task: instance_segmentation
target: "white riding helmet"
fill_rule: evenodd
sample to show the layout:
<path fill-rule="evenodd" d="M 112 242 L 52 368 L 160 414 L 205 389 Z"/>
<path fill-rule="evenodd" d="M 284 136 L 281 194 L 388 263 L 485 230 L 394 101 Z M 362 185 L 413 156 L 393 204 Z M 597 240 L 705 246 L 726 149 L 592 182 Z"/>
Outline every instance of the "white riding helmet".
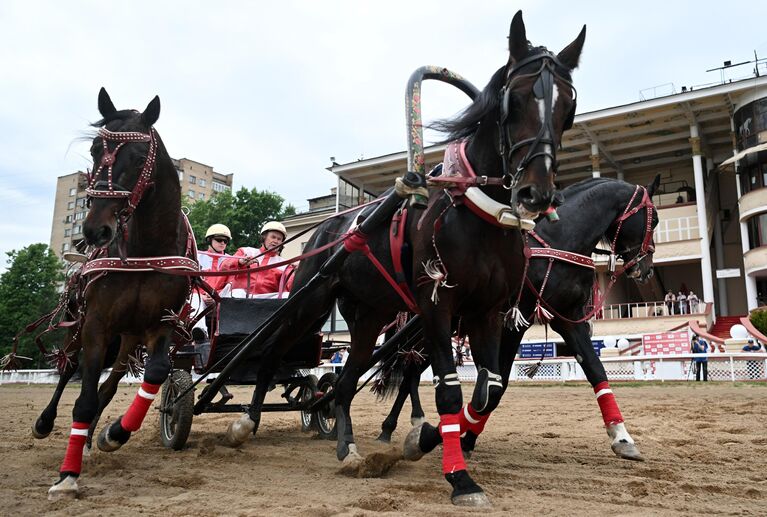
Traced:
<path fill-rule="evenodd" d="M 218 235 L 224 236 L 231 240 L 232 239 L 230 230 L 226 225 L 220 224 L 212 224 L 207 230 L 205 236 L 206 239 Z"/>
<path fill-rule="evenodd" d="M 262 235 L 269 231 L 276 231 L 283 234 L 283 239 L 287 239 L 287 232 L 285 227 L 282 223 L 275 221 L 270 221 L 265 224 L 262 228 L 260 234 Z"/>

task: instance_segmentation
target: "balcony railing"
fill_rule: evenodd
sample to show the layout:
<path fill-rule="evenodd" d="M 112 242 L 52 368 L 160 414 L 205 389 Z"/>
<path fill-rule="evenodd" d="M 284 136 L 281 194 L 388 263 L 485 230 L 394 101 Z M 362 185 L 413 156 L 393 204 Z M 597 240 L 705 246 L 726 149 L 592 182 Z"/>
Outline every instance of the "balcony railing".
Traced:
<path fill-rule="evenodd" d="M 649 302 L 635 302 L 605 305 L 602 311 L 598 313 L 596 319 L 610 320 L 634 318 L 657 318 L 680 315 L 699 314 L 705 314 L 706 302 L 699 302 L 691 313 L 689 303 L 684 309 L 678 302 L 674 302 L 669 311 L 669 308 L 664 301 L 651 301 Z"/>
<path fill-rule="evenodd" d="M 687 216 L 668 219 L 661 219 L 654 232 L 654 240 L 656 244 L 669 242 L 673 242 L 700 238 L 698 220 L 697 216 Z"/>

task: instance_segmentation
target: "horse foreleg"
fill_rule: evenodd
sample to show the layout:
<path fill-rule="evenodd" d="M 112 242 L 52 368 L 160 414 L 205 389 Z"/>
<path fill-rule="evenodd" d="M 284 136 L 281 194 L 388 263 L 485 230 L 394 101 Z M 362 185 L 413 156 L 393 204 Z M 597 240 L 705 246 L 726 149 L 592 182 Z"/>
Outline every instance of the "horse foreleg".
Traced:
<path fill-rule="evenodd" d="M 609 384 L 607 376 L 602 363 L 597 356 L 590 339 L 588 324 L 584 323 L 576 324 L 568 324 L 554 320 L 551 327 L 562 336 L 567 344 L 573 348 L 576 360 L 580 365 L 593 388 L 603 419 L 607 433 L 611 440 L 611 447 L 614 453 L 621 458 L 640 461 L 644 460 L 633 439 L 629 434 L 625 426 L 624 420 Z"/>
<path fill-rule="evenodd" d="M 441 436 L 443 447 L 442 467 L 445 478 L 451 485 L 453 489 L 451 496 L 452 504 L 464 506 L 485 506 L 490 504 L 482 489 L 473 480 L 468 473 L 460 443 L 462 410 L 463 403 L 460 383 L 453 359 L 450 331 L 450 315 L 444 312 L 438 313 L 422 314 L 428 354 L 432 361 L 437 409 L 440 416 L 440 422 L 438 430 L 427 423 L 413 429 L 406 438 L 403 453 L 404 459 L 416 459 L 435 447 L 438 442 L 435 431 Z"/>
<path fill-rule="evenodd" d="M 111 452 L 118 449 L 127 442 L 133 432 L 138 431 L 163 382 L 167 379 L 171 366 L 169 356 L 170 330 L 165 328 L 161 328 L 151 332 L 147 332 L 144 337 L 149 352 L 144 373 L 144 378 L 136 396 L 125 414 L 120 417 L 102 430 L 97 441 L 98 448 L 105 452 Z"/>
<path fill-rule="evenodd" d="M 83 449 L 91 422 L 95 416 L 98 409 L 98 383 L 103 364 L 104 352 L 104 344 L 107 336 L 95 321 L 88 319 L 82 328 L 83 344 L 83 354 L 81 391 L 74 405 L 73 412 L 73 422 L 64 459 L 60 468 L 60 479 L 48 490 L 48 499 L 53 500 L 65 497 L 71 498 L 77 496 L 78 490 L 77 481 L 80 475 L 82 467 Z"/>
<path fill-rule="evenodd" d="M 421 375 L 426 369 L 430 365 L 430 361 L 424 361 L 419 365 L 411 364 L 409 376 L 409 383 L 411 406 L 411 426 L 415 427 L 425 422 L 425 414 L 420 400 L 419 389 Z"/>
<path fill-rule="evenodd" d="M 33 436 L 38 439 L 46 438 L 52 431 L 57 414 L 57 408 L 61 397 L 67 384 L 77 369 L 79 364 L 76 353 L 74 359 L 66 365 L 61 374 L 53 395 L 49 403 L 39 416 L 33 425 L 32 432 Z"/>
<path fill-rule="evenodd" d="M 92 447 L 92 439 L 103 411 L 109 404 L 113 398 L 117 390 L 120 380 L 127 374 L 127 366 L 130 354 L 135 350 L 138 342 L 137 338 L 126 336 L 121 337 L 119 354 L 112 366 L 112 370 L 107 378 L 100 387 L 98 392 L 99 402 L 99 406 L 98 411 L 89 429 L 88 436 L 86 442 L 86 450 L 89 451 Z"/>

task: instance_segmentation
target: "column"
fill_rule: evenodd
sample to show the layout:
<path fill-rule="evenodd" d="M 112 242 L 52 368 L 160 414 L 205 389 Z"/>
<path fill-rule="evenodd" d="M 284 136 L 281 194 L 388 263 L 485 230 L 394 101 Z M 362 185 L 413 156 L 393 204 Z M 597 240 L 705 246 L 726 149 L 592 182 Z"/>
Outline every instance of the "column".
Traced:
<path fill-rule="evenodd" d="M 722 224 L 720 214 L 720 195 L 717 195 L 717 203 L 714 221 L 714 243 L 716 266 L 717 270 L 725 268 L 723 245 Z M 717 278 L 717 284 L 719 311 L 721 315 L 729 315 L 728 301 L 727 279 L 721 278 Z M 712 159 L 707 157 L 706 166 L 709 174 L 716 174 L 715 167 Z"/>
<path fill-rule="evenodd" d="M 600 167 L 600 161 L 598 145 L 593 143 L 591 145 L 591 155 L 590 155 L 592 167 L 592 178 L 598 178 L 601 176 Z"/>
<path fill-rule="evenodd" d="M 754 277 L 748 275 L 745 270 L 745 264 L 743 264 L 743 272 L 746 291 L 747 307 L 749 311 L 758 307 L 757 296 L 756 281 Z M 749 250 L 749 241 L 747 223 L 742 220 L 739 224 L 742 249 L 744 256 Z M 735 173 L 737 197 L 739 201 L 742 195 L 739 166 L 739 162 L 735 162 Z M 737 154 L 736 135 L 734 129 L 734 123 L 731 118 L 731 133 L 733 150 L 733 154 Z"/>
<path fill-rule="evenodd" d="M 705 196 L 705 180 L 703 174 L 703 166 L 699 134 L 697 125 L 694 124 L 690 126 L 690 132 L 691 136 L 689 140 L 692 148 L 692 157 L 694 173 L 694 179 L 696 194 L 696 201 L 697 215 L 700 235 L 701 267 L 703 290 L 703 298 L 705 302 L 714 304 L 714 293 L 712 276 L 712 267 L 710 255 L 710 243 L 708 229 Z"/>

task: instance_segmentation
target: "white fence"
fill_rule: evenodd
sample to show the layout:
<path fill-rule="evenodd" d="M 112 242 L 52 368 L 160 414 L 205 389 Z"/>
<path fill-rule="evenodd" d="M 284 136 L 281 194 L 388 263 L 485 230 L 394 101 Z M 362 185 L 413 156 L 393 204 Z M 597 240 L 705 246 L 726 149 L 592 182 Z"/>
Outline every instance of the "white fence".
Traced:
<path fill-rule="evenodd" d="M 643 355 L 603 358 L 602 360 L 609 379 L 613 381 L 681 381 L 694 379 L 693 358 L 708 355 L 708 379 L 714 381 L 767 381 L 767 353 L 741 353 Z M 542 361 L 535 375 L 531 378 L 526 375 L 528 367 L 537 364 L 537 360 L 516 360 L 510 376 L 511 382 L 549 381 L 556 382 L 585 381 L 586 377 L 577 362 L 571 358 L 555 358 Z M 52 370 L 24 370 L 0 373 L 0 384 L 55 384 L 58 380 L 58 375 Z M 456 368 L 461 381 L 472 382 L 476 380 L 476 368 L 472 362 Z M 324 364 L 309 371 L 319 377 L 326 372 L 341 368 L 336 364 Z M 433 374 L 430 367 L 422 374 L 421 382 L 432 383 Z M 138 383 L 140 379 L 132 377 L 124 377 L 122 383 Z M 372 369 L 361 378 L 366 379 L 376 371 Z M 102 375 L 102 382 L 109 372 L 105 371 Z"/>

